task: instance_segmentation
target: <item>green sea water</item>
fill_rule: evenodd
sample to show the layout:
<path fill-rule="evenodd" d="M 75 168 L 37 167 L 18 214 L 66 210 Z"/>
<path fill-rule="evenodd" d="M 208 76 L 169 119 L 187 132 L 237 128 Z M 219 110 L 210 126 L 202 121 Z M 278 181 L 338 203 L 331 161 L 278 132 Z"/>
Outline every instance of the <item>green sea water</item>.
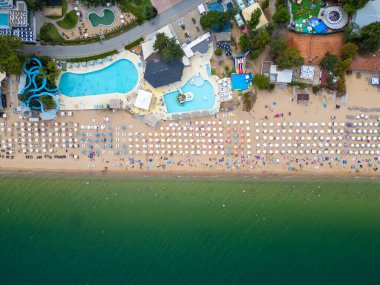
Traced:
<path fill-rule="evenodd" d="M 380 182 L 366 178 L 334 180 L 281 179 L 173 178 L 141 178 L 22 175 L 2 174 L 0 178 L 0 284 L 248 284 L 380 284 Z"/>

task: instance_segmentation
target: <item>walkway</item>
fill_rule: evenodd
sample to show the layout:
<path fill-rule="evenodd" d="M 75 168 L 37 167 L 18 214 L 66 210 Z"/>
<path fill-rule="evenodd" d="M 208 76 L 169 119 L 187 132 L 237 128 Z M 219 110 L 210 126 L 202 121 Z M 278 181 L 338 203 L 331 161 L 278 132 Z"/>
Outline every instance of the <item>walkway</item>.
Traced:
<path fill-rule="evenodd" d="M 136 40 L 141 36 L 145 36 L 173 21 L 173 20 L 186 14 L 193 9 L 196 9 L 198 4 L 205 2 L 205 0 L 187 0 L 181 2 L 159 15 L 151 21 L 145 23 L 132 29 L 121 35 L 111 39 L 105 40 L 101 43 L 95 43 L 77 46 L 43 46 L 39 44 L 35 45 L 29 45 L 24 47 L 23 51 L 28 54 L 36 54 L 45 55 L 57 58 L 70 58 L 85 57 L 99 54 L 118 49 L 123 49 L 125 45 Z"/>

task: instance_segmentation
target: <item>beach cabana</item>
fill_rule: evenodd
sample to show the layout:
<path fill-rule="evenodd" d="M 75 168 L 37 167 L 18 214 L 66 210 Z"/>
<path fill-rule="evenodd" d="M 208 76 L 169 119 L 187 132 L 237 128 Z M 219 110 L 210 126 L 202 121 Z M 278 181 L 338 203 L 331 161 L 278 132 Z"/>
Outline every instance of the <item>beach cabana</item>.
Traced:
<path fill-rule="evenodd" d="M 138 93 L 134 106 L 141 109 L 149 111 L 150 106 L 153 95 L 152 93 L 143 90 L 139 90 Z"/>

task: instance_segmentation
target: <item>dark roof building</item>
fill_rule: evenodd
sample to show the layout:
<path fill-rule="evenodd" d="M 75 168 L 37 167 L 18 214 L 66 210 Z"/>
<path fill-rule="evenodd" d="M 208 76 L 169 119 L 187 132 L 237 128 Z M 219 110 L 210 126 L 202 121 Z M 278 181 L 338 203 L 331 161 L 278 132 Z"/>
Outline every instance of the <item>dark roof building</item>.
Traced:
<path fill-rule="evenodd" d="M 158 53 L 152 53 L 146 60 L 146 66 L 145 70 L 144 79 L 148 81 L 152 86 L 156 88 L 170 84 L 181 80 L 182 75 L 184 67 L 184 64 L 179 60 L 175 60 L 168 62 L 164 61 Z"/>

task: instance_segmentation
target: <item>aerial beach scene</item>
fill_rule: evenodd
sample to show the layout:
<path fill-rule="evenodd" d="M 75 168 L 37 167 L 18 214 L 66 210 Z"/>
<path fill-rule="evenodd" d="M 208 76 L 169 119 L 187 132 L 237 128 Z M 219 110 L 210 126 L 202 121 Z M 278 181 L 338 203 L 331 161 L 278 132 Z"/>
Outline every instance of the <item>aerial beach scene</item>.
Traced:
<path fill-rule="evenodd" d="M 0 45 L 4 52 L 0 59 L 0 224 L 2 228 L 0 257 L 1 284 L 180 284 L 378 284 L 380 226 L 377 208 L 380 202 L 380 18 L 380 1 L 260 0 L 187 1 L 161 0 L 69 1 L 64 0 L 24 1 L 0 0 Z"/>

